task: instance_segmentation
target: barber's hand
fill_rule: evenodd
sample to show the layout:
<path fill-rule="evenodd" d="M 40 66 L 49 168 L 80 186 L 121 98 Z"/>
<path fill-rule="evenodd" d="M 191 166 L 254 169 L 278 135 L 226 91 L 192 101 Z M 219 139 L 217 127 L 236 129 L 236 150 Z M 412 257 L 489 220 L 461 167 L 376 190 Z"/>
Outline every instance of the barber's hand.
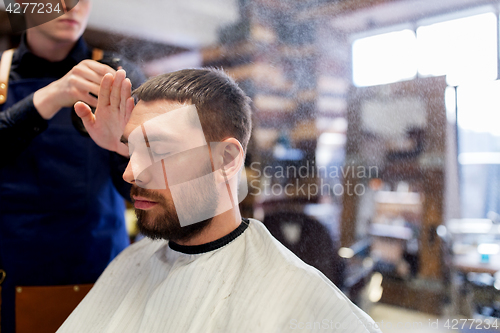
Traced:
<path fill-rule="evenodd" d="M 87 131 L 96 144 L 105 149 L 116 152 L 124 156 L 130 156 L 126 145 L 120 142 L 120 139 L 134 107 L 134 100 L 131 96 L 131 83 L 124 70 L 117 70 L 115 77 L 111 74 L 107 74 L 103 77 L 98 95 L 98 100 L 95 114 L 92 113 L 90 107 L 86 104 L 78 101 L 75 105 L 75 110 L 77 114 L 82 120 Z"/>
<path fill-rule="evenodd" d="M 60 79 L 35 92 L 33 99 L 34 105 L 37 110 L 44 119 L 51 119 L 61 108 L 73 106 L 78 101 L 82 101 L 94 107 L 97 105 L 97 98 L 90 95 L 90 93 L 98 96 L 100 84 L 105 74 L 109 73 L 115 75 L 116 71 L 112 68 L 106 65 L 93 60 L 83 60 Z"/>

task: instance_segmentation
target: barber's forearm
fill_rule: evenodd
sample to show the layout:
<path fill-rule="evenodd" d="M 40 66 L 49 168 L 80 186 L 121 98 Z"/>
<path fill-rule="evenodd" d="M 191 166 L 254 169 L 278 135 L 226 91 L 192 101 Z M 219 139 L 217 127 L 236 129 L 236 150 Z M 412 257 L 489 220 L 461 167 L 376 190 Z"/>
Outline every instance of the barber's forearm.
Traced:
<path fill-rule="evenodd" d="M 29 144 L 33 139 L 47 128 L 47 122 L 38 112 L 33 103 L 33 93 L 9 108 L 5 110 L 0 111 L 0 141 L 3 145 L 2 152 L 2 157 L 0 160 L 0 167 L 5 166 L 27 148 Z"/>
<path fill-rule="evenodd" d="M 63 106 L 57 103 L 59 99 L 55 96 L 57 95 L 52 84 L 42 88 L 37 91 L 33 94 L 33 104 L 36 109 L 40 115 L 43 119 L 48 120 L 52 118 Z"/>

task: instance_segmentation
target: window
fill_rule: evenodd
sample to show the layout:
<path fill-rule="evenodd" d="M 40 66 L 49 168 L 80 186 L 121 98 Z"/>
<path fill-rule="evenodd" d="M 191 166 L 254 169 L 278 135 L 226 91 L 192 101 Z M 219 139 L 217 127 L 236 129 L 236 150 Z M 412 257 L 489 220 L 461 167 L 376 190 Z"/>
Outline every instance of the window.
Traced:
<path fill-rule="evenodd" d="M 354 41 L 352 48 L 353 66 L 353 81 L 356 86 L 366 86 L 382 84 L 405 80 L 414 78 L 417 74 L 416 39 L 414 32 L 409 29 L 364 38 Z"/>
<path fill-rule="evenodd" d="M 500 80 L 478 84 L 465 85 L 457 88 L 458 161 L 459 162 L 460 178 L 461 213 L 463 218 L 489 218 L 496 221 L 500 221 L 500 167 L 500 101 Z"/>
<path fill-rule="evenodd" d="M 497 17 L 494 13 L 490 12 L 426 25 L 422 24 L 416 31 L 416 36 L 413 31 L 408 29 L 357 39 L 352 44 L 352 55 L 353 82 L 357 87 L 384 84 L 416 78 L 417 73 L 422 76 L 433 76 L 446 75 L 448 84 L 453 86 L 474 81 L 496 80 L 498 72 L 498 56 Z"/>
<path fill-rule="evenodd" d="M 463 83 L 480 80 L 494 80 L 497 76 L 497 19 L 495 14 L 487 13 L 468 17 L 447 21 L 426 26 L 422 26 L 417 29 L 418 61 L 418 73 L 424 76 L 432 76 L 447 75 L 447 81 L 449 85 L 456 86 Z"/>

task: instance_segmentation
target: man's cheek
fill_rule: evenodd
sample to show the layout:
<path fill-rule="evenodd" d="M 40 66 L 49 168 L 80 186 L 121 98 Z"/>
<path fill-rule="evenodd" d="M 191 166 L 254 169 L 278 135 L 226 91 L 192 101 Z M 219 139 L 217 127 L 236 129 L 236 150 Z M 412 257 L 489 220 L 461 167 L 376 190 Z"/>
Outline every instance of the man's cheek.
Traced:
<path fill-rule="evenodd" d="M 160 190 L 166 190 L 168 186 L 164 165 L 164 161 L 162 160 L 151 165 L 142 171 L 136 178 L 136 185 L 140 187 L 145 189 Z"/>
<path fill-rule="evenodd" d="M 210 174 L 212 171 L 208 146 L 202 146 L 179 153 L 164 159 L 165 172 L 169 186 L 173 186 L 193 180 Z"/>
<path fill-rule="evenodd" d="M 218 191 L 212 173 L 201 177 L 196 178 L 187 182 L 181 183 L 170 187 L 173 202 L 178 218 L 179 222 L 182 227 L 203 221 L 220 214 L 218 209 L 221 203 L 224 211 L 231 209 L 229 194 L 226 189 L 222 188 L 223 191 Z"/>

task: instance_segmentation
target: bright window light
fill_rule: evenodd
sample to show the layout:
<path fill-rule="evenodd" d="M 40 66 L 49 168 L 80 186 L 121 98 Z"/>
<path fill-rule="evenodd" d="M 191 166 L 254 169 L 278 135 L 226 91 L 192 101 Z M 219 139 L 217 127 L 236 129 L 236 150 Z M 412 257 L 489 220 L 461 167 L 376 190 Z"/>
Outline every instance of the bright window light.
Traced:
<path fill-rule="evenodd" d="M 500 80 L 490 82 L 486 82 L 479 84 L 462 85 L 457 88 L 458 126 L 462 129 L 482 133 L 486 132 L 500 137 Z"/>
<path fill-rule="evenodd" d="M 417 30 L 418 58 L 418 73 L 424 76 L 430 76 L 447 75 L 447 83 L 453 86 L 474 81 L 485 80 L 495 80 L 497 76 L 497 19 L 495 13 L 485 13 L 464 18 L 452 20 L 420 27 Z"/>
<path fill-rule="evenodd" d="M 417 49 L 416 37 L 413 31 L 409 30 L 402 30 L 394 32 L 363 38 L 355 40 L 352 45 L 353 69 L 353 81 L 356 86 L 366 86 L 383 84 L 412 79 L 416 76 L 417 70 L 416 47 Z"/>

